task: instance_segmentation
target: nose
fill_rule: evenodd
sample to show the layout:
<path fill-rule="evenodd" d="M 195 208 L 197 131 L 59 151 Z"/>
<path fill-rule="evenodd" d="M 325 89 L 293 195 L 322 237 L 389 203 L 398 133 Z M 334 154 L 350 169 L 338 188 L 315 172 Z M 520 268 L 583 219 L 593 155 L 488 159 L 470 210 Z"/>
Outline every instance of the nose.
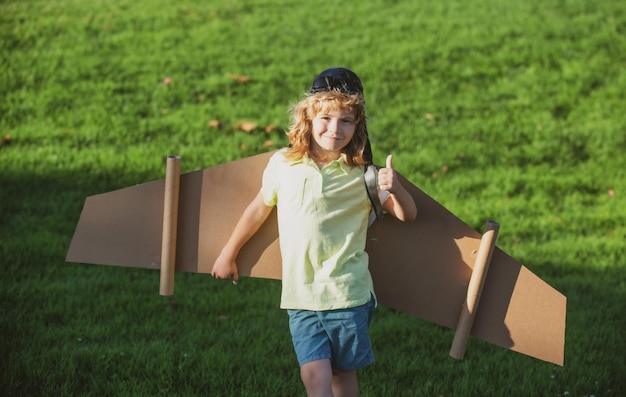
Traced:
<path fill-rule="evenodd" d="M 339 120 L 335 118 L 331 118 L 328 123 L 327 126 L 327 130 L 331 132 L 337 132 L 339 127 Z"/>

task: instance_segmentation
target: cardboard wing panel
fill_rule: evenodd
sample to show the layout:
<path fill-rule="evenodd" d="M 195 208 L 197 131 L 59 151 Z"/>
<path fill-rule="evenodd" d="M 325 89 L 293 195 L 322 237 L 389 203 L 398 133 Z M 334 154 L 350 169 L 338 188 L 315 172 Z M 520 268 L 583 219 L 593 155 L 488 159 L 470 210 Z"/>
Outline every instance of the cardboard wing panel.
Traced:
<path fill-rule="evenodd" d="M 88 197 L 85 202 L 66 257 L 68 262 L 160 269 L 164 194 L 165 185 L 164 180 L 158 180 Z M 262 171 L 269 158 L 270 153 L 181 175 L 176 260 L 176 271 L 210 273 L 213 262 L 226 242 L 240 215 L 260 188 Z M 243 249 L 239 257 L 240 275 L 281 279 L 281 269 L 277 223 L 274 215 L 263 226 L 259 232 Z"/>
<path fill-rule="evenodd" d="M 159 269 L 161 260 L 161 241 L 163 217 L 164 187 L 164 179 L 93 196 L 87 197 L 65 260 L 73 262 Z"/>
<path fill-rule="evenodd" d="M 418 208 L 418 218 L 415 222 L 403 223 L 390 216 L 374 223 L 368 233 L 367 249 L 377 297 L 382 304 L 438 324 L 455 329 L 466 295 L 468 284 L 480 242 L 481 235 L 403 177 L 402 182 L 414 198 Z M 563 365 L 566 298 L 508 255 L 496 248 L 492 260 L 471 334 L 486 341 L 550 362 Z M 210 273 L 212 266 L 242 213 L 260 189 L 262 173 L 272 152 L 181 175 L 176 264 L 176 271 Z M 150 268 L 159 269 L 163 206 L 164 180 L 159 180 L 87 198 L 66 259 L 75 262 Z M 276 217 L 274 213 L 242 250 L 238 258 L 240 276 L 280 279 L 282 274 Z"/>
<path fill-rule="evenodd" d="M 487 277 L 480 304 L 471 334 L 488 342 L 559 365 L 564 365 L 565 323 L 567 298 L 504 252 L 496 247 Z"/>
<path fill-rule="evenodd" d="M 368 234 L 367 250 L 370 256 L 370 270 L 374 280 L 377 297 L 382 304 L 450 328 L 455 329 L 466 298 L 468 284 L 480 244 L 481 235 L 404 178 L 402 183 L 412 195 L 418 208 L 418 219 L 411 223 L 403 223 L 392 217 L 386 217 L 372 226 Z M 493 254 L 471 335 L 491 343 L 550 362 L 563 366 L 564 354 L 566 298 L 496 246 Z"/>
<path fill-rule="evenodd" d="M 418 209 L 418 219 L 409 223 L 401 222 L 389 215 L 374 223 L 368 233 L 367 251 L 370 256 L 370 270 L 375 283 L 375 290 L 379 301 L 385 305 L 451 328 L 455 328 L 471 274 L 473 264 L 480 242 L 481 235 L 463 222 L 405 179 L 401 181 L 414 198 Z"/>
<path fill-rule="evenodd" d="M 199 258 L 198 271 L 202 273 L 210 273 L 213 265 L 222 248 L 226 243 L 239 218 L 247 206 L 259 192 L 261 185 L 262 173 L 272 153 L 268 153 L 248 158 L 249 161 L 237 161 L 204 170 L 202 182 L 202 199 L 199 213 L 200 229 Z M 237 260 L 239 275 L 275 279 L 281 279 L 282 275 L 281 257 L 278 242 L 278 233 L 277 220 L 274 213 L 240 252 Z"/>

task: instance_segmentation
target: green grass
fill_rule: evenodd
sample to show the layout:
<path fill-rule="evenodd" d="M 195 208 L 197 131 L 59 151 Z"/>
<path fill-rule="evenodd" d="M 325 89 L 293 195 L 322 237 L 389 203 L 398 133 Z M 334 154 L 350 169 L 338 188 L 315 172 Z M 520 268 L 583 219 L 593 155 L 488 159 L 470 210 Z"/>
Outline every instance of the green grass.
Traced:
<path fill-rule="evenodd" d="M 184 173 L 284 146 L 287 110 L 323 68 L 340 65 L 353 68 L 364 81 L 374 153 L 379 162 L 391 152 L 398 170 L 478 231 L 489 218 L 501 223 L 498 245 L 569 298 L 564 368 L 471 339 L 463 362 L 448 357 L 453 331 L 380 307 L 371 328 L 377 363 L 359 373 L 363 396 L 623 396 L 626 340 L 626 156 L 626 6 L 619 0 L 446 1 L 291 2 L 286 0 L 214 1 L 0 1 L 0 333 L 0 393 L 12 396 L 192 396 L 199 395 L 282 396 L 303 395 L 284 311 L 278 310 L 279 282 L 244 278 L 236 288 L 201 275 L 178 274 L 174 298 L 158 296 L 158 272 L 63 262 L 85 197 L 163 177 L 166 155 L 180 154 Z M 259 127 L 250 133 L 237 128 L 243 122 L 254 122 Z"/>

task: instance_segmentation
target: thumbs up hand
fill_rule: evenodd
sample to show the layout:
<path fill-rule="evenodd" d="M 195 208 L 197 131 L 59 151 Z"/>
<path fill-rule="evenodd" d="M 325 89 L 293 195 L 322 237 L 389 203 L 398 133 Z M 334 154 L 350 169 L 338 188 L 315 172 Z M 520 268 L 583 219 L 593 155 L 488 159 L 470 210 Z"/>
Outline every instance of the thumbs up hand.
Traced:
<path fill-rule="evenodd" d="M 378 177 L 378 181 L 380 189 L 388 191 L 390 193 L 395 194 L 399 189 L 403 189 L 400 184 L 398 180 L 392 164 L 393 157 L 391 154 L 386 157 L 386 167 L 379 169 Z"/>
<path fill-rule="evenodd" d="M 414 199 L 402 185 L 393 168 L 392 162 L 393 158 L 392 155 L 388 155 L 386 162 L 386 167 L 379 169 L 378 177 L 379 189 L 390 192 L 389 199 L 383 203 L 383 209 L 401 221 L 411 221 L 415 219 L 417 214 L 417 208 Z"/>

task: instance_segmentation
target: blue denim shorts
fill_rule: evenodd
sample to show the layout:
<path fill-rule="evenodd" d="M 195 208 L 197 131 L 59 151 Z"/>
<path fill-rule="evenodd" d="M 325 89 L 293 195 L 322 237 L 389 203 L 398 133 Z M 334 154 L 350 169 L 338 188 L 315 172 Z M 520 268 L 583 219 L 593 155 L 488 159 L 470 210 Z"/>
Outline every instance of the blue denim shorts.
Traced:
<path fill-rule="evenodd" d="M 324 359 L 330 359 L 332 368 L 344 370 L 354 370 L 371 365 L 374 361 L 374 357 L 368 330 L 375 305 L 376 305 L 374 297 L 368 303 L 353 308 L 323 311 L 293 310 L 288 310 L 290 328 L 294 347 L 300 366 L 309 362 Z"/>

